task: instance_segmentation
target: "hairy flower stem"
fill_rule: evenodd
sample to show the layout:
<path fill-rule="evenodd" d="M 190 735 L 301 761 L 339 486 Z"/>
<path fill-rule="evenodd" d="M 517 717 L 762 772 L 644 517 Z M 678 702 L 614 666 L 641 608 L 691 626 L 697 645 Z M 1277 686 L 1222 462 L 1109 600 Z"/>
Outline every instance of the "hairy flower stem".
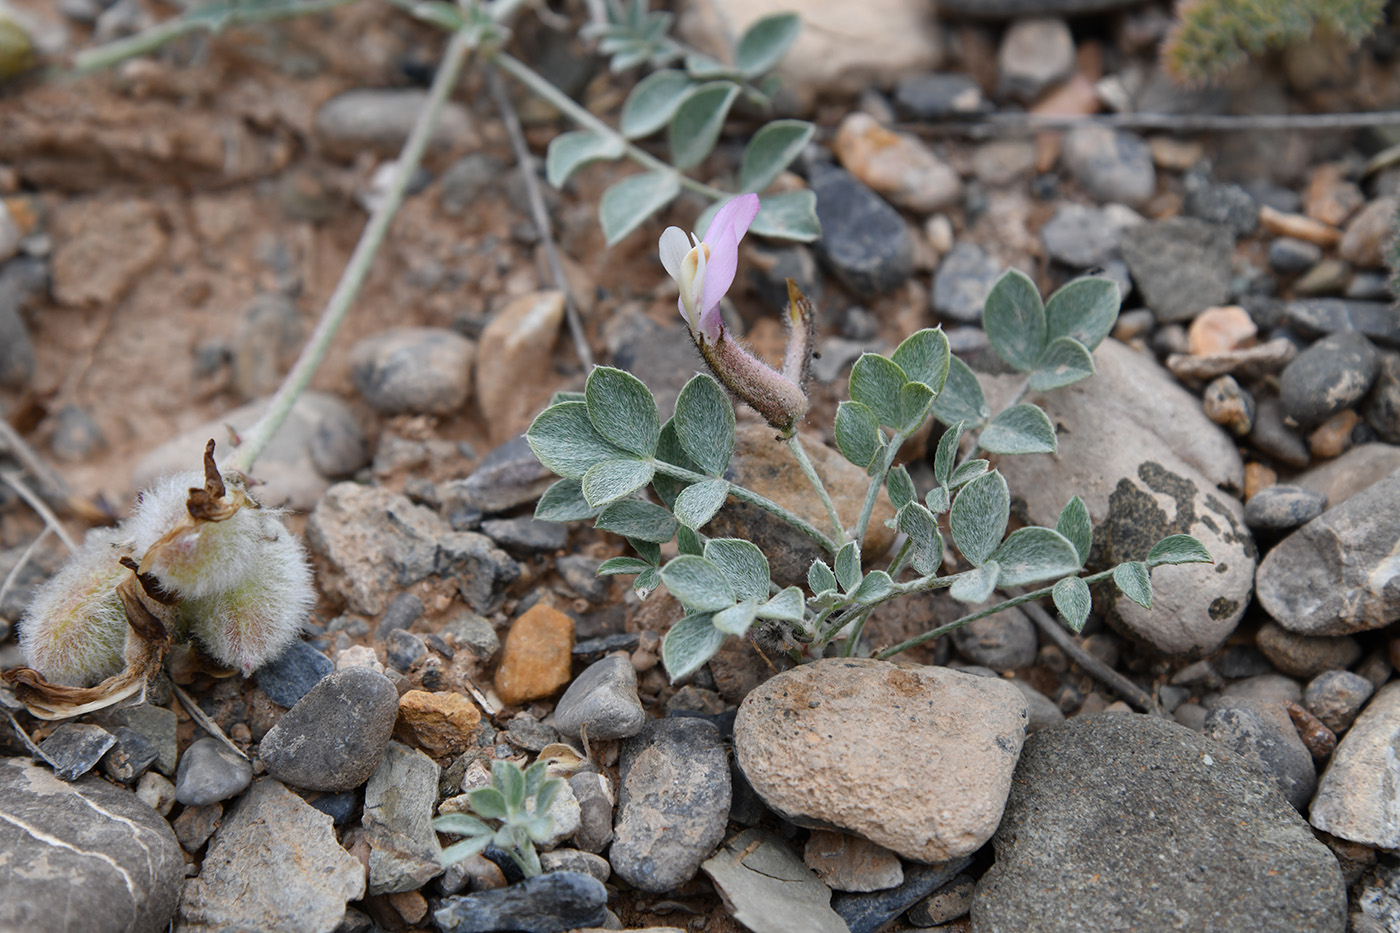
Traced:
<path fill-rule="evenodd" d="M 730 482 L 729 487 L 729 494 L 740 500 L 754 505 L 774 515 L 817 542 L 831 554 L 835 554 L 839 548 L 838 544 L 814 526 L 784 507 L 746 488 Z M 690 482 L 705 482 L 716 478 L 693 472 L 660 460 L 652 460 L 652 465 L 657 473 Z"/>
<path fill-rule="evenodd" d="M 910 432 L 896 431 L 886 449 L 878 471 L 873 475 L 863 503 L 861 512 L 853 536 L 858 545 L 863 545 L 864 538 L 880 490 L 883 486 L 887 475 L 902 445 L 910 437 Z"/>
<path fill-rule="evenodd" d="M 442 111 L 472 50 L 469 36 L 463 31 L 453 34 L 448 43 L 425 104 L 397 160 L 395 174 L 387 192 L 370 216 L 352 255 L 323 311 L 314 331 L 292 368 L 282 382 L 264 414 L 244 436 L 235 451 L 229 466 L 248 473 L 312 379 L 367 276 L 374 259 L 404 198 L 409 181 L 420 163 L 435 130 Z"/>
<path fill-rule="evenodd" d="M 844 542 L 846 534 L 838 513 L 822 481 L 813 466 L 805 451 L 798 434 L 794 432 L 788 439 L 788 446 L 803 473 L 818 495 L 835 530 L 835 540 Z"/>

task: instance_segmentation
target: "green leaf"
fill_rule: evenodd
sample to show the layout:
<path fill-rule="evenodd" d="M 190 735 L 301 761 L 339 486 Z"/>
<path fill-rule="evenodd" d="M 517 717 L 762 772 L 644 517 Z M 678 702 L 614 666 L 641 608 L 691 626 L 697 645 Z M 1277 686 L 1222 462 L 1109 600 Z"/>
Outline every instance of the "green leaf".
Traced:
<path fill-rule="evenodd" d="M 816 196 L 809 188 L 767 196 L 763 199 L 760 210 L 750 228 L 750 232 L 763 237 L 806 243 L 813 242 L 821 237 L 821 225 L 816 213 Z"/>
<path fill-rule="evenodd" d="M 912 553 L 911 563 L 920 575 L 927 575 L 936 572 L 942 562 L 942 542 L 933 513 L 916 502 L 911 502 L 899 510 L 898 517 L 898 528 L 910 538 Z"/>
<path fill-rule="evenodd" d="M 973 605 L 979 605 L 988 601 L 996 587 L 999 578 L 1000 568 L 996 561 L 988 561 L 983 565 L 973 570 L 959 574 L 949 590 L 950 596 L 957 601 Z"/>
<path fill-rule="evenodd" d="M 957 460 L 959 443 L 964 429 L 964 422 L 959 421 L 949 426 L 940 439 L 936 451 L 934 462 L 934 474 L 937 481 L 942 485 L 946 486 L 950 484 L 951 475 Z"/>
<path fill-rule="evenodd" d="M 547 814 L 555 799 L 562 789 L 565 782 L 559 778 L 550 778 L 542 783 L 535 797 L 535 812 L 547 818 Z"/>
<path fill-rule="evenodd" d="M 567 402 L 547 408 L 536 417 L 526 433 L 527 441 L 536 456 L 545 467 L 565 478 L 579 480 L 596 463 L 608 460 L 627 459 L 628 453 L 609 442 L 597 432 L 588 416 L 587 405 L 581 402 Z"/>
<path fill-rule="evenodd" d="M 728 466 L 735 444 L 735 416 L 732 404 L 726 392 L 713 377 L 707 374 L 698 374 L 689 380 L 678 395 L 673 421 L 677 438 L 688 456 L 700 467 L 700 471 L 713 476 L 721 476 Z"/>
<path fill-rule="evenodd" d="M 942 391 L 948 376 L 951 357 L 949 343 L 941 328 L 926 328 L 915 332 L 901 342 L 892 355 L 892 361 L 899 366 L 909 380 L 924 384 L 936 395 Z"/>
<path fill-rule="evenodd" d="M 615 557 L 607 560 L 600 564 L 596 572 L 597 576 L 605 576 L 625 574 L 637 574 L 652 569 L 653 565 L 645 560 L 629 557 Z"/>
<path fill-rule="evenodd" d="M 950 517 L 950 528 L 955 545 L 967 560 L 975 566 L 980 566 L 990 558 L 1000 543 L 1009 517 L 1010 497 L 1005 478 L 997 471 L 993 471 L 969 482 L 953 502 Z"/>
<path fill-rule="evenodd" d="M 547 774 L 547 762 L 538 760 L 524 769 L 525 789 L 526 798 L 535 798 Z M 544 812 L 537 800 L 536 805 L 536 813 Z"/>
<path fill-rule="evenodd" d="M 754 621 L 756 614 L 757 604 L 750 600 L 745 600 L 715 614 L 712 619 L 712 625 L 718 630 L 726 634 L 740 636 L 746 633 Z"/>
<path fill-rule="evenodd" d="M 447 867 L 484 851 L 492 843 L 492 833 L 484 836 L 476 836 L 449 846 L 442 850 L 439 861 L 442 866 Z"/>
<path fill-rule="evenodd" d="M 702 467 L 691 459 L 681 444 L 672 418 L 663 424 L 657 446 L 656 459 L 696 473 L 704 473 Z M 680 491 L 692 484 L 686 481 L 670 477 L 657 472 L 653 479 L 652 484 L 658 496 L 668 508 L 672 508 Z"/>
<path fill-rule="evenodd" d="M 954 490 L 987 473 L 990 468 L 989 460 L 978 458 L 959 465 L 953 472 L 949 480 L 949 487 Z"/>
<path fill-rule="evenodd" d="M 431 822 L 435 831 L 463 836 L 484 837 L 489 841 L 490 836 L 494 833 L 494 829 L 477 818 L 461 813 L 449 813 L 436 818 Z"/>
<path fill-rule="evenodd" d="M 590 419 L 598 433 L 611 443 L 639 457 L 649 458 L 654 455 L 660 431 L 660 422 L 656 402 L 649 389 L 631 373 L 607 366 L 595 366 L 586 383 L 585 393 Z"/>
<path fill-rule="evenodd" d="M 551 406 L 565 402 L 574 401 L 584 402 L 586 399 L 585 393 L 579 391 L 559 390 L 554 393 L 551 398 L 549 404 Z"/>
<path fill-rule="evenodd" d="M 1071 337 L 1060 337 L 1050 342 L 1031 375 L 1029 382 L 1031 389 L 1038 391 L 1047 391 L 1071 385 L 1094 374 L 1095 367 L 1091 353 L 1077 340 Z"/>
<path fill-rule="evenodd" d="M 672 157 L 671 162 L 677 169 L 684 170 L 695 167 L 708 156 L 718 139 L 729 110 L 740 91 L 739 87 L 730 81 L 714 81 L 695 88 L 682 100 L 671 121 L 668 136 Z"/>
<path fill-rule="evenodd" d="M 1087 620 L 1091 607 L 1091 597 L 1089 588 L 1082 578 L 1075 576 L 1063 578 L 1055 584 L 1052 590 L 1052 599 L 1068 626 L 1073 632 L 1078 633 L 1082 630 Z"/>
<path fill-rule="evenodd" d="M 653 566 L 660 566 L 660 543 L 634 538 L 626 538 L 629 544 L 641 558 Z"/>
<path fill-rule="evenodd" d="M 722 480 L 713 480 L 688 486 L 677 497 L 673 511 L 677 520 L 683 525 L 694 530 L 698 530 L 708 523 L 724 504 L 729 494 L 729 484 Z"/>
<path fill-rule="evenodd" d="M 673 683 L 698 669 L 714 656 L 727 636 L 715 628 L 712 622 L 712 613 L 698 613 L 685 616 L 668 631 L 662 642 L 662 660 L 668 675 Z"/>
<path fill-rule="evenodd" d="M 837 590 L 839 585 L 836 576 L 824 561 L 818 559 L 813 561 L 808 572 L 808 587 L 814 595 L 829 591 Z"/>
<path fill-rule="evenodd" d="M 637 499 L 624 499 L 610 505 L 601 512 L 595 523 L 595 527 L 632 539 L 659 544 L 669 542 L 676 532 L 677 523 L 670 513 L 663 508 L 652 503 Z"/>
<path fill-rule="evenodd" d="M 740 76 L 735 68 L 720 60 L 702 53 L 696 52 L 685 56 L 685 67 L 688 74 L 698 80 L 704 80 L 723 79 L 732 83 L 735 78 Z"/>
<path fill-rule="evenodd" d="M 878 419 L 873 411 L 861 403 L 849 401 L 839 403 L 834 425 L 834 434 L 837 448 L 848 461 L 862 469 L 868 468 L 883 445 Z"/>
<path fill-rule="evenodd" d="M 767 188 L 788 165 L 797 157 L 812 138 L 815 128 L 813 124 L 800 120 L 787 119 L 770 122 L 755 133 L 745 151 L 740 172 L 739 188 L 740 192 L 760 192 Z"/>
<path fill-rule="evenodd" d="M 573 173 L 585 165 L 595 161 L 614 160 L 622 157 L 626 151 L 626 144 L 619 138 L 589 131 L 579 130 L 561 133 L 553 138 L 548 145 L 546 160 L 546 176 L 549 184 L 557 188 L 563 187 Z"/>
<path fill-rule="evenodd" d="M 908 380 L 902 369 L 890 360 L 878 354 L 864 352 L 853 366 L 849 382 L 850 400 L 863 404 L 875 414 L 880 424 L 896 429 L 901 425 L 900 391 Z"/>
<path fill-rule="evenodd" d="M 983 323 L 987 336 L 993 348 L 1001 358 L 1021 372 L 1031 372 L 1045 348 L 1047 329 L 1045 308 L 1038 290 L 1032 280 L 1019 270 L 1011 269 L 1004 273 L 991 288 L 984 306 Z"/>
<path fill-rule="evenodd" d="M 650 462 L 628 459 L 601 462 L 590 468 L 584 476 L 581 485 L 585 499 L 593 508 L 601 508 L 620 499 L 647 484 L 652 478 L 654 470 Z"/>
<path fill-rule="evenodd" d="M 980 435 L 978 447 L 993 454 L 1016 454 L 1053 453 L 1057 451 L 1057 442 L 1054 428 L 1045 412 L 1037 406 L 1027 403 L 1020 403 L 1000 412 Z"/>
<path fill-rule="evenodd" d="M 1121 303 L 1121 295 L 1117 283 L 1105 277 L 1084 277 L 1068 283 L 1053 294 L 1046 305 L 1047 337 L 1052 341 L 1060 337 L 1073 337 L 1092 352 L 1110 332 L 1116 321 Z"/>
<path fill-rule="evenodd" d="M 494 786 L 479 788 L 468 793 L 468 801 L 471 808 L 478 816 L 487 819 L 502 819 L 506 817 L 508 812 L 506 799 L 501 790 Z"/>
<path fill-rule="evenodd" d="M 792 585 L 782 590 L 757 609 L 757 616 L 761 618 L 772 619 L 801 623 L 805 617 L 805 602 L 801 589 Z"/>
<path fill-rule="evenodd" d="M 735 63 L 738 70 L 747 78 L 755 78 L 770 70 L 778 64 L 801 30 L 800 17 L 794 13 L 779 13 L 764 17 L 754 22 L 742 35 L 735 49 Z"/>
<path fill-rule="evenodd" d="M 1005 586 L 1017 586 L 1061 577 L 1078 572 L 1081 565 L 1075 545 L 1054 529 L 1033 526 L 1015 530 L 995 551 L 991 558 L 1001 566 L 999 584 Z"/>
<path fill-rule="evenodd" d="M 733 605 L 735 601 L 735 595 L 726 574 L 717 565 L 702 557 L 682 555 L 669 562 L 660 571 L 662 580 L 675 598 L 690 610 L 715 612 Z"/>
<path fill-rule="evenodd" d="M 541 521 L 564 522 L 592 519 L 598 512 L 585 500 L 580 482 L 574 479 L 561 479 L 550 486 L 541 497 L 534 512 L 534 518 Z"/>
<path fill-rule="evenodd" d="M 633 582 L 633 588 L 644 601 L 660 584 L 659 568 L 651 567 L 637 575 Z"/>
<path fill-rule="evenodd" d="M 492 763 L 492 779 L 494 787 L 500 790 L 509 811 L 519 812 L 523 811 L 525 802 L 525 782 L 523 772 L 517 763 L 498 760 Z"/>
<path fill-rule="evenodd" d="M 624 102 L 620 118 L 620 128 L 623 134 L 630 139 L 645 137 L 665 126 L 672 118 L 683 99 L 693 86 L 693 82 L 683 70 L 664 69 L 653 72 L 635 85 Z"/>
<path fill-rule="evenodd" d="M 599 205 L 599 220 L 608 246 L 615 245 L 673 200 L 680 192 L 680 182 L 676 172 L 666 169 L 628 176 L 608 188 L 602 195 Z"/>
<path fill-rule="evenodd" d="M 979 382 L 969 367 L 956 357 L 952 357 L 944 386 L 933 407 L 933 415 L 947 425 L 964 422 L 972 428 L 985 423 L 990 414 Z"/>
<path fill-rule="evenodd" d="M 920 382 L 908 382 L 901 389 L 899 395 L 899 424 L 895 426 L 904 434 L 912 434 L 919 429 L 928 416 L 935 394 L 926 386 Z"/>
<path fill-rule="evenodd" d="M 678 554 L 699 556 L 703 554 L 703 542 L 699 534 L 695 530 L 681 525 L 677 532 Z"/>
<path fill-rule="evenodd" d="M 1150 568 L 1166 564 L 1205 563 L 1214 563 L 1213 559 L 1203 544 L 1191 535 L 1177 534 L 1161 539 L 1149 552 L 1146 563 Z"/>
<path fill-rule="evenodd" d="M 1152 591 L 1148 565 L 1144 562 L 1134 561 L 1117 565 L 1113 571 L 1113 578 L 1117 586 L 1124 594 L 1144 608 L 1150 609 L 1152 605 Z"/>
<path fill-rule="evenodd" d="M 760 549 L 750 541 L 733 538 L 711 539 L 705 546 L 704 556 L 724 573 L 737 599 L 760 601 L 767 599 L 769 591 L 770 573 L 768 561 Z"/>
<path fill-rule="evenodd" d="M 1056 530 L 1073 544 L 1081 566 L 1088 560 L 1092 545 L 1092 525 L 1087 507 L 1081 498 L 1076 495 L 1069 500 L 1057 519 Z"/>
<path fill-rule="evenodd" d="M 835 559 L 835 576 L 843 591 L 849 592 L 859 585 L 862 577 L 859 547 L 855 541 L 848 541 L 839 549 Z"/>
<path fill-rule="evenodd" d="M 895 583 L 884 570 L 875 570 L 865 576 L 850 597 L 855 603 L 868 605 L 878 602 L 895 590 Z"/>
<path fill-rule="evenodd" d="M 902 465 L 898 465 L 890 470 L 886 478 L 886 487 L 891 503 L 897 511 L 917 499 L 917 494 L 912 481 L 906 468 Z"/>
<path fill-rule="evenodd" d="M 937 486 L 930 490 L 924 501 L 932 514 L 941 514 L 949 510 L 950 502 L 950 492 L 948 486 Z"/>

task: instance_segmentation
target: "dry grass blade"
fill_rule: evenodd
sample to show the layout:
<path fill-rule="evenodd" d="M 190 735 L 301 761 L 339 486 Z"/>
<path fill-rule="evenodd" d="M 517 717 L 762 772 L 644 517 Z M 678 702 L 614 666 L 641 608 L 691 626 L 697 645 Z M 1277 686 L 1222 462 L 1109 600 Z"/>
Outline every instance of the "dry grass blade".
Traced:
<path fill-rule="evenodd" d="M 54 512 L 24 481 L 15 471 L 0 471 L 0 477 L 36 512 L 61 540 L 70 553 L 77 553 L 78 544 L 62 525 Z"/>

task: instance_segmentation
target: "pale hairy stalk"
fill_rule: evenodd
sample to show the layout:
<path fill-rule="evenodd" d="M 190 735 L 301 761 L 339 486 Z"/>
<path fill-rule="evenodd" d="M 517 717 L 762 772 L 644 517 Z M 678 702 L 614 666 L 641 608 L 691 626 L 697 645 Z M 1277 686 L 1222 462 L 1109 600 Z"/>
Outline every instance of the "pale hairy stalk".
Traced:
<path fill-rule="evenodd" d="M 802 518 L 784 507 L 746 488 L 733 483 L 728 483 L 729 494 L 740 500 L 754 505 L 772 514 L 819 543 L 831 554 L 835 554 L 839 548 L 838 544 L 818 529 Z M 652 460 L 652 465 L 657 473 L 690 482 L 707 482 L 716 478 L 693 472 L 660 460 Z"/>
<path fill-rule="evenodd" d="M 846 534 L 838 513 L 821 479 L 807 455 L 798 435 L 795 431 L 788 439 L 788 446 L 805 477 L 817 493 L 835 530 L 835 540 L 840 542 L 845 540 Z"/>
<path fill-rule="evenodd" d="M 886 448 L 878 472 L 871 477 L 871 482 L 862 505 L 862 509 L 855 529 L 852 537 L 859 545 L 863 545 L 864 538 L 880 490 L 901 446 L 909 437 L 908 433 L 897 431 Z"/>
<path fill-rule="evenodd" d="M 464 32 L 457 32 L 450 38 L 425 103 L 397 161 L 393 179 L 383 198 L 375 207 L 337 284 L 324 309 L 313 333 L 258 422 L 243 435 L 229 465 L 245 473 L 249 472 L 312 379 L 367 276 L 374 259 L 404 198 L 408 183 L 418 166 L 437 126 L 438 120 L 471 51 L 470 40 Z"/>
<path fill-rule="evenodd" d="M 62 525 L 54 512 L 23 480 L 15 471 L 0 471 L 0 476 L 43 520 L 61 540 L 70 553 L 76 553 L 79 545 Z"/>
<path fill-rule="evenodd" d="M 15 458 L 19 463 L 36 481 L 39 487 L 38 491 L 51 501 L 61 503 L 68 495 L 66 484 L 33 449 L 29 443 L 17 432 L 7 419 L 0 418 L 0 442 Z"/>

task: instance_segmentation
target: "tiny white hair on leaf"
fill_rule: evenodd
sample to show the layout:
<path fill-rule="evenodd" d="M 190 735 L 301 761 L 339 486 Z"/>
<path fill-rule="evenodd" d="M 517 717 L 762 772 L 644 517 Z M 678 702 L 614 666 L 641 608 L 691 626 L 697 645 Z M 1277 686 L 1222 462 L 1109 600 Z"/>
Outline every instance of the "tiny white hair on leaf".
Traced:
<path fill-rule="evenodd" d="M 129 628 L 123 605 L 116 588 L 131 572 L 119 564 L 120 557 L 131 552 L 118 544 L 123 535 L 115 529 L 94 529 L 62 569 L 38 588 L 18 625 L 19 642 L 27 664 L 52 683 L 86 688 L 122 671 L 125 663 L 123 654 Z"/>
<path fill-rule="evenodd" d="M 282 654 L 299 635 L 315 603 L 312 575 L 302 543 L 275 520 L 277 535 L 262 539 L 258 546 L 250 549 L 254 567 L 237 584 L 200 597 L 181 600 L 181 615 L 188 623 L 190 632 L 212 658 L 247 675 Z"/>

